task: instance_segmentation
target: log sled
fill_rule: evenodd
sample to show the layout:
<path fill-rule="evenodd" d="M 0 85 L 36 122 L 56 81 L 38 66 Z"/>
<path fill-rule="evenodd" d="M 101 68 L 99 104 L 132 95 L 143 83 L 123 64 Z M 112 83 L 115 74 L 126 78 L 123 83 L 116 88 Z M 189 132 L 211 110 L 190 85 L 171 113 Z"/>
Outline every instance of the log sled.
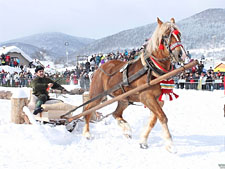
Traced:
<path fill-rule="evenodd" d="M 67 130 L 70 132 L 72 132 L 76 126 L 78 122 L 82 122 L 85 120 L 81 119 L 77 119 L 72 122 L 68 122 L 66 119 L 62 119 L 61 116 L 65 114 L 67 112 L 77 107 L 73 105 L 66 103 L 65 104 L 62 100 L 56 99 L 51 99 L 47 101 L 42 105 L 43 111 L 42 112 L 37 114 L 38 115 L 33 115 L 33 113 L 37 99 L 37 97 L 32 94 L 32 89 L 30 92 L 30 96 L 27 104 L 25 104 L 23 108 L 23 112 L 21 118 L 22 118 L 19 123 L 35 124 L 39 122 L 43 124 L 49 124 L 53 126 L 60 125 L 65 125 Z M 82 93 L 83 100 L 84 102 L 88 100 L 89 98 L 88 92 L 84 92 L 84 90 L 80 88 L 77 88 L 65 93 L 61 93 L 63 92 L 59 90 L 51 90 L 50 93 L 52 93 L 56 94 L 57 99 L 57 95 L 65 94 L 76 95 L 81 95 Z M 92 122 L 96 122 L 99 118 L 94 115 L 93 114 L 92 121 Z M 72 117 L 72 111 L 68 116 L 68 117 Z"/>

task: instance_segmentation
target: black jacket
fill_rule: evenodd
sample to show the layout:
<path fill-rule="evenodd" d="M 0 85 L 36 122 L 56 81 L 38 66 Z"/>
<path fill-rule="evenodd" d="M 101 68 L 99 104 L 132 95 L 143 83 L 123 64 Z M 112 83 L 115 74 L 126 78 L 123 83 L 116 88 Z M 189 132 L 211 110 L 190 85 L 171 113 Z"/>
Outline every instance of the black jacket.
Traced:
<path fill-rule="evenodd" d="M 40 94 L 44 94 L 48 95 L 48 90 L 47 92 L 48 85 L 49 83 L 53 83 L 53 84 L 52 88 L 55 89 L 63 90 L 64 88 L 60 85 L 49 78 L 45 77 L 42 78 L 37 76 L 31 83 L 31 85 L 33 89 L 33 93 L 35 96 L 39 96 Z"/>

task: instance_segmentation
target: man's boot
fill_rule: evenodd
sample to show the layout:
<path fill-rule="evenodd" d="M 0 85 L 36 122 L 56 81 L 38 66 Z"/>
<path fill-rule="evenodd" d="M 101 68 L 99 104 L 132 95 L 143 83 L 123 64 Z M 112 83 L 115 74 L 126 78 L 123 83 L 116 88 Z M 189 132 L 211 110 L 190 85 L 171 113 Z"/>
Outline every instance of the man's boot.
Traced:
<path fill-rule="evenodd" d="M 38 115 L 37 114 L 42 112 L 44 109 L 42 107 L 38 107 L 37 109 L 36 107 L 33 113 L 34 115 Z"/>
<path fill-rule="evenodd" d="M 37 114 L 42 112 L 43 110 L 44 109 L 40 106 L 44 103 L 42 102 L 44 101 L 38 100 L 36 103 L 35 109 L 33 113 L 34 115 L 38 115 Z"/>

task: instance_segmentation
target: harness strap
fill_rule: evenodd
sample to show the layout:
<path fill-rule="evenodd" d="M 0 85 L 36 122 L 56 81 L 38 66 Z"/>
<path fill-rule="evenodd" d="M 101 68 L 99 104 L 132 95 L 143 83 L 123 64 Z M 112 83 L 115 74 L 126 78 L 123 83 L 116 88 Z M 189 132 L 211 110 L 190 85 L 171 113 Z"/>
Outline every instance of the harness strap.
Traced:
<path fill-rule="evenodd" d="M 123 85 L 125 86 L 129 86 L 128 77 L 128 68 L 129 64 L 125 67 L 127 68 L 123 70 Z"/>
<path fill-rule="evenodd" d="M 106 96 L 115 91 L 121 88 L 121 85 L 124 85 L 124 82 L 120 82 L 120 83 L 114 86 L 108 90 L 105 91 L 96 96 L 80 105 L 77 107 L 71 110 L 65 114 L 61 116 L 61 118 L 65 117 L 65 116 L 70 114 L 71 113 L 75 111 L 79 108 L 84 106 L 90 103 L 103 97 L 104 96 Z M 135 80 L 142 76 L 143 75 L 147 72 L 148 68 L 149 67 L 145 66 L 144 67 L 134 74 L 132 75 L 127 79 L 128 83 L 130 83 Z"/>
<path fill-rule="evenodd" d="M 98 69 L 100 70 L 108 76 L 112 76 L 119 72 L 120 71 L 116 71 L 110 74 L 106 72 L 100 67 Z"/>
<path fill-rule="evenodd" d="M 125 93 L 125 91 L 122 84 L 120 84 L 120 87 L 123 93 Z"/>
<path fill-rule="evenodd" d="M 149 85 L 152 77 L 152 69 L 148 69 L 147 76 L 147 82 Z"/>

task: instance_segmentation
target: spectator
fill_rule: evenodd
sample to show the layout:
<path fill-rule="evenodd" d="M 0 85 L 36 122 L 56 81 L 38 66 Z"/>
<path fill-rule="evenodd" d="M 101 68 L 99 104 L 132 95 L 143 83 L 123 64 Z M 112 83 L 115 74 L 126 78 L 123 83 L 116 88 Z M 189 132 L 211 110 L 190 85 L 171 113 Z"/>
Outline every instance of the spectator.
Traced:
<path fill-rule="evenodd" d="M 10 55 L 6 55 L 5 59 L 5 63 L 6 65 L 10 65 Z"/>
<path fill-rule="evenodd" d="M 90 62 L 90 69 L 93 73 L 94 72 L 95 66 L 95 60 L 92 59 Z"/>
<path fill-rule="evenodd" d="M 101 61 L 101 57 L 102 56 L 98 55 L 96 57 L 96 64 L 98 67 Z"/>
<path fill-rule="evenodd" d="M 198 73 L 196 71 L 194 78 L 194 89 L 196 89 L 197 90 L 199 79 L 200 78 Z"/>
<path fill-rule="evenodd" d="M 88 73 L 89 73 L 90 69 L 90 61 L 89 63 L 88 58 L 85 64 L 85 68 Z"/>
<path fill-rule="evenodd" d="M 190 60 L 191 60 L 191 53 L 190 55 L 189 51 L 187 51 L 187 55 Z"/>
<path fill-rule="evenodd" d="M 15 86 L 18 87 L 19 85 L 20 77 L 18 73 L 16 72 L 15 71 L 14 78 L 15 82 Z"/>
<path fill-rule="evenodd" d="M 85 77 L 84 79 L 85 75 L 85 70 L 82 70 L 81 74 L 80 75 L 80 86 L 83 90 L 85 87 Z"/>
<path fill-rule="evenodd" d="M 85 71 L 84 76 L 84 86 L 85 84 L 84 89 L 87 91 L 89 91 L 90 84 L 90 80 L 89 75 L 87 71 Z"/>
<path fill-rule="evenodd" d="M 200 78 L 199 79 L 198 86 L 198 90 L 205 90 L 206 88 L 206 78 L 204 73 L 202 71 Z"/>
<path fill-rule="evenodd" d="M 203 72 L 204 65 L 201 60 L 200 63 L 198 66 L 198 71 L 197 69 L 199 75 L 200 74 Z"/>
<path fill-rule="evenodd" d="M 206 78 L 206 90 L 210 90 L 209 91 L 213 90 L 213 84 L 212 86 L 213 79 L 211 74 L 207 71 Z"/>

